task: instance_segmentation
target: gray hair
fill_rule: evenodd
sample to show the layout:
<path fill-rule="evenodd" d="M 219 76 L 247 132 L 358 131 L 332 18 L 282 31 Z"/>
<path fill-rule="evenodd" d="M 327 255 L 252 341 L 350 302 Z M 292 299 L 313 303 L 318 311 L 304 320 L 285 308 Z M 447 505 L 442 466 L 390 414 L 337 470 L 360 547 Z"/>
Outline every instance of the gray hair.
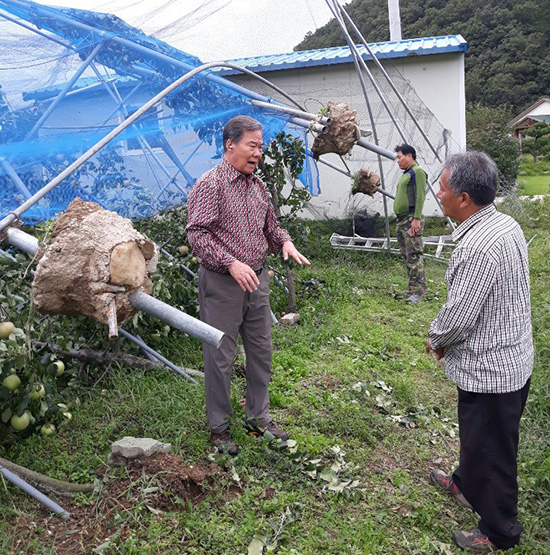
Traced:
<path fill-rule="evenodd" d="M 231 139 L 234 143 L 238 143 L 241 139 L 244 133 L 250 131 L 262 131 L 262 125 L 256 120 L 248 116 L 238 116 L 231 119 L 225 126 L 223 130 L 223 142 L 224 152 L 227 148 L 227 141 Z"/>
<path fill-rule="evenodd" d="M 449 169 L 448 185 L 455 196 L 464 192 L 468 193 L 474 203 L 479 206 L 487 205 L 493 202 L 497 193 L 498 170 L 495 162 L 486 153 L 475 151 L 468 151 L 450 156 L 444 163 L 443 170 Z"/>

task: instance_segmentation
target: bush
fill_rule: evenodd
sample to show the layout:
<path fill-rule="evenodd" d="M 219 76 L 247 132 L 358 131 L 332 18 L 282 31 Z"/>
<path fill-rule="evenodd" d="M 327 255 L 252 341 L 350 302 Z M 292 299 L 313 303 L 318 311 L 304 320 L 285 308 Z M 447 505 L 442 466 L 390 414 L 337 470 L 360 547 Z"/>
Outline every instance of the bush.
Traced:
<path fill-rule="evenodd" d="M 498 167 L 500 174 L 499 186 L 502 191 L 510 191 L 515 185 L 518 173 L 519 163 L 519 142 L 511 136 L 508 123 L 512 117 L 510 108 L 505 106 L 496 108 L 477 104 L 470 104 L 467 108 L 466 118 L 467 128 L 467 149 L 483 151 L 494 159 Z"/>

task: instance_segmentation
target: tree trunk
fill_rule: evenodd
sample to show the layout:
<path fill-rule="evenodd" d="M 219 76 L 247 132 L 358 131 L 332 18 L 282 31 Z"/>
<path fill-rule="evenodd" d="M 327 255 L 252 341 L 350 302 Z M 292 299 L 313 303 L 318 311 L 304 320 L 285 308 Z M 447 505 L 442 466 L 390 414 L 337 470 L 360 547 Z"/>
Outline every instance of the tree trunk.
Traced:
<path fill-rule="evenodd" d="M 25 468 L 0 457 L 0 465 L 11 471 L 38 489 L 49 493 L 53 493 L 67 496 L 71 496 L 75 493 L 91 493 L 94 489 L 94 484 L 75 484 L 55 479 Z"/>
<path fill-rule="evenodd" d="M 153 361 L 134 355 L 110 353 L 88 349 L 76 350 L 75 349 L 63 350 L 59 345 L 52 345 L 41 342 L 32 342 L 37 349 L 41 349 L 47 347 L 57 354 L 71 358 L 74 358 L 84 363 L 94 362 L 104 365 L 109 365 L 114 363 L 118 363 L 128 367 L 146 370 L 151 370 L 165 367 L 161 361 Z M 201 377 L 205 376 L 202 372 L 191 369 L 182 369 L 187 374 Z"/>
<path fill-rule="evenodd" d="M 287 308 L 288 312 L 296 312 L 296 297 L 294 283 L 293 273 L 290 264 L 286 264 L 286 270 L 287 286 L 289 294 L 289 298 Z M 275 184 L 269 183 L 270 190 L 272 202 L 277 219 L 280 219 L 281 215 L 281 212 L 278 201 L 278 193 Z"/>

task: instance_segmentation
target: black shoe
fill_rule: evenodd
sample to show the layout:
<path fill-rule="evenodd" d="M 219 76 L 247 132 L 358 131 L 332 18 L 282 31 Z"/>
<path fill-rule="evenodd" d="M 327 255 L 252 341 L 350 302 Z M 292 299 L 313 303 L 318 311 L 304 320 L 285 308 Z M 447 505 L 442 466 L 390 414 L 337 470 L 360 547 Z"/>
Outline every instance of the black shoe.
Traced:
<path fill-rule="evenodd" d="M 228 454 L 233 457 L 237 456 L 239 452 L 239 448 L 230 435 L 228 428 L 218 434 L 212 433 L 211 435 L 212 443 L 217 449 L 220 454 Z"/>
<path fill-rule="evenodd" d="M 252 435 L 263 436 L 266 432 L 272 435 L 276 438 L 286 441 L 289 437 L 288 433 L 275 425 L 272 420 L 264 425 L 259 425 L 249 422 L 245 426 L 247 430 L 248 434 Z"/>

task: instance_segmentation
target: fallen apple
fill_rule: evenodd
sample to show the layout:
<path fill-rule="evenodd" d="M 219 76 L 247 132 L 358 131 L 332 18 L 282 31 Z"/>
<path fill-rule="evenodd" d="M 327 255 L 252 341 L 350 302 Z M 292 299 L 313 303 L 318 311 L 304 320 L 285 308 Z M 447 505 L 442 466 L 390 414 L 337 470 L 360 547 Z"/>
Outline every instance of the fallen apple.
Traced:
<path fill-rule="evenodd" d="M 182 245 L 178 247 L 178 251 L 182 254 L 187 254 L 189 251 L 189 247 L 186 245 Z"/>
<path fill-rule="evenodd" d="M 56 429 L 54 424 L 45 424 L 41 427 L 40 431 L 41 435 L 46 436 L 47 436 L 51 435 L 55 433 Z"/>
<path fill-rule="evenodd" d="M 65 366 L 63 362 L 59 360 L 52 362 L 53 366 L 54 365 L 56 373 L 56 376 L 59 376 L 63 374 L 65 370 Z"/>

